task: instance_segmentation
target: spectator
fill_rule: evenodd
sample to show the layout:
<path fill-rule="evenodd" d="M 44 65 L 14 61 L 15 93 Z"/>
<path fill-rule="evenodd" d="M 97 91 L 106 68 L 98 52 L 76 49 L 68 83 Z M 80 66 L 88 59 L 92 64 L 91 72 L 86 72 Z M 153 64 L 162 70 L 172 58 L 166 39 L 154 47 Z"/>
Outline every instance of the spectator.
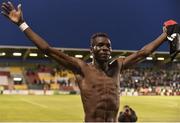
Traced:
<path fill-rule="evenodd" d="M 119 113 L 118 122 L 136 122 L 138 118 L 135 111 L 130 107 L 127 105 L 126 104 L 123 108 L 123 109 L 124 110 Z"/>

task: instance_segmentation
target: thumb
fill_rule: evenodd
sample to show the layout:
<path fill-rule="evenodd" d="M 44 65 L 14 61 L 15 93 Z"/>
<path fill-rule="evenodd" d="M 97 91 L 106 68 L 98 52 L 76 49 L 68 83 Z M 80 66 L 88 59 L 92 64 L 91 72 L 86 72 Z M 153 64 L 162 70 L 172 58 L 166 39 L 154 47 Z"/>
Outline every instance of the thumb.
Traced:
<path fill-rule="evenodd" d="M 23 22 L 24 21 L 23 16 L 22 7 L 20 3 L 17 7 L 18 11 L 20 15 L 20 22 Z"/>
<path fill-rule="evenodd" d="M 22 12 L 22 7 L 20 3 L 17 7 L 18 9 L 18 11 Z"/>

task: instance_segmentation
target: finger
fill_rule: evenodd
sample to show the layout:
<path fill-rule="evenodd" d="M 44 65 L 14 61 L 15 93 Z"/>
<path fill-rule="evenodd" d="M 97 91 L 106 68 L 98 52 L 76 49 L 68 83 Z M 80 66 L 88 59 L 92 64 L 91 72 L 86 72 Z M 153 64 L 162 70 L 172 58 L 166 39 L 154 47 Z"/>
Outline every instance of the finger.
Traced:
<path fill-rule="evenodd" d="M 167 32 L 167 29 L 164 25 L 163 27 L 163 31 L 166 32 Z"/>
<path fill-rule="evenodd" d="M 9 18 L 8 14 L 6 12 L 2 11 L 1 12 L 5 17 Z"/>
<path fill-rule="evenodd" d="M 17 8 L 19 9 L 17 10 L 21 12 L 22 11 L 21 6 L 21 4 L 19 4 Z"/>
<path fill-rule="evenodd" d="M 9 0 L 8 3 L 8 4 L 12 11 L 13 10 L 15 9 L 13 5 Z"/>
<path fill-rule="evenodd" d="M 2 6 L 6 7 L 7 10 L 11 11 L 11 10 L 10 6 L 6 3 L 4 3 L 6 2 L 2 3 Z"/>
<path fill-rule="evenodd" d="M 7 14 L 9 14 L 10 13 L 8 9 L 3 5 L 1 6 L 2 10 L 3 11 Z"/>

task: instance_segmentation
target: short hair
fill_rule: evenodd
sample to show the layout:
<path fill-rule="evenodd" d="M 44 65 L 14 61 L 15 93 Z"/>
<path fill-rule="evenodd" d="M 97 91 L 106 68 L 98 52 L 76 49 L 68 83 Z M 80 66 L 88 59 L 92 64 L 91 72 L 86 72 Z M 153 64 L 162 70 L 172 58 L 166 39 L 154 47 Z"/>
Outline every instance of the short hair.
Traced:
<path fill-rule="evenodd" d="M 97 37 L 105 37 L 109 39 L 110 39 L 108 35 L 106 33 L 102 32 L 100 32 L 93 34 L 91 37 L 90 42 L 90 46 L 92 46 L 93 48 L 94 44 L 94 39 Z"/>
<path fill-rule="evenodd" d="M 124 105 L 124 108 L 130 108 L 129 105 Z"/>

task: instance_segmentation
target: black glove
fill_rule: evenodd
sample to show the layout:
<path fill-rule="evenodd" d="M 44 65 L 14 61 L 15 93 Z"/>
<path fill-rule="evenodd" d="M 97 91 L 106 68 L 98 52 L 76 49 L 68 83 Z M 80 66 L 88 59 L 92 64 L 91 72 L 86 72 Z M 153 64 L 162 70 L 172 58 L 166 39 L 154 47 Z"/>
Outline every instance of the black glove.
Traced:
<path fill-rule="evenodd" d="M 180 25 L 176 24 L 174 25 L 168 26 L 167 29 L 167 34 L 169 38 L 172 34 L 176 33 L 179 33 L 180 35 Z"/>

